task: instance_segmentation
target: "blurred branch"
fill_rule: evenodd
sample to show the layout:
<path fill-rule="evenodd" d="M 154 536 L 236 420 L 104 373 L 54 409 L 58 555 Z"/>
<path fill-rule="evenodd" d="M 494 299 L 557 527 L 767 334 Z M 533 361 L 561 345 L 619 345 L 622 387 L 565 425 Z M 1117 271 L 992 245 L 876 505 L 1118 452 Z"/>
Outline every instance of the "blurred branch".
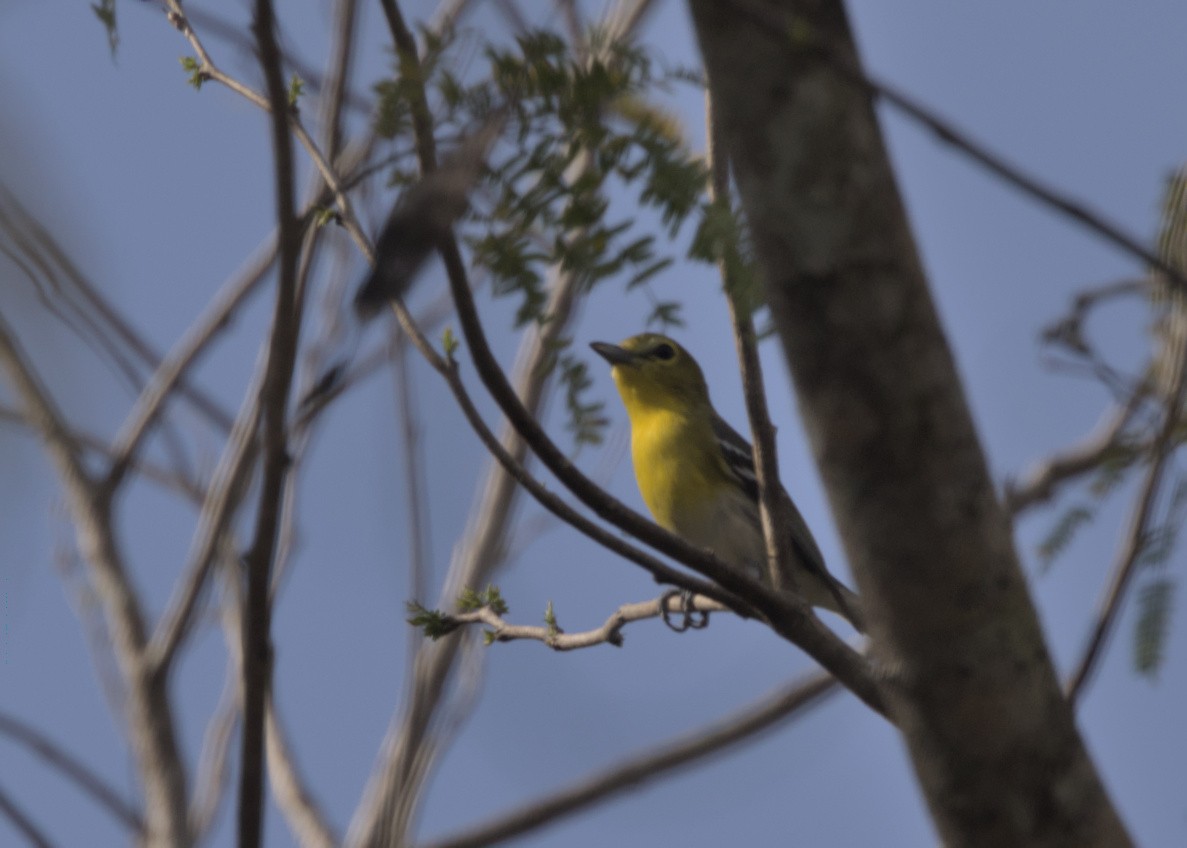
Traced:
<path fill-rule="evenodd" d="M 51 398 L 43 388 L 6 323 L 0 317 L 0 362 L 7 370 L 14 389 L 25 407 L 24 415 L 40 435 L 57 469 L 74 521 L 76 543 L 94 581 L 94 588 L 103 608 L 111 643 L 128 695 L 125 723 L 145 793 L 145 842 L 151 845 L 188 844 L 185 778 L 165 681 L 155 676 L 145 660 L 146 628 L 143 613 L 129 579 L 113 530 L 112 504 L 85 471 L 78 454 L 78 444 L 72 440 Z"/>
<path fill-rule="evenodd" d="M 278 245 L 274 234 L 257 251 L 256 255 L 240 273 L 226 282 L 196 322 L 189 327 L 168 356 L 161 360 L 117 435 L 113 449 L 115 454 L 104 485 L 112 492 L 119 485 L 171 393 L 183 382 L 185 375 L 220 332 L 229 326 L 231 316 L 264 279 L 276 260 Z"/>
<path fill-rule="evenodd" d="M 291 749 L 283 732 L 273 693 L 269 693 L 267 701 L 266 731 L 267 761 L 270 784 L 276 803 L 282 811 L 294 837 L 302 848 L 332 848 L 341 844 L 330 828 L 317 804 L 299 774 Z"/>
<path fill-rule="evenodd" d="M 148 647 L 146 661 L 162 675 L 167 672 L 188 634 L 193 614 L 219 548 L 223 544 L 231 518 L 237 509 L 249 482 L 258 444 L 256 436 L 261 413 L 259 391 L 263 377 L 263 369 L 258 365 L 201 505 L 197 527 L 182 575 L 163 614 L 157 623 Z"/>
<path fill-rule="evenodd" d="M 1097 426 L 1097 431 L 1070 448 L 1045 459 L 1030 470 L 1020 482 L 1006 480 L 1003 495 L 1004 505 L 1010 516 L 1015 516 L 1054 497 L 1060 486 L 1097 469 L 1122 448 L 1122 437 L 1141 400 L 1141 396 L 1134 394 L 1127 405 L 1111 409 Z"/>
<path fill-rule="evenodd" d="M 229 754 L 242 709 L 240 697 L 241 689 L 239 663 L 228 662 L 223 689 L 219 702 L 207 723 L 200 752 L 198 768 L 194 783 L 193 796 L 190 807 L 190 822 L 195 841 L 200 842 L 207 836 L 218 815 L 230 777 Z"/>
<path fill-rule="evenodd" d="M 0 252 L 9 257 L 26 275 L 44 306 L 93 350 L 109 359 L 114 369 L 133 387 L 140 388 L 140 371 L 134 360 L 149 368 L 158 368 L 162 357 L 80 270 L 57 241 L 24 207 L 16 197 L 0 184 L 0 230 L 14 241 L 15 250 L 0 242 Z M 225 431 L 231 426 L 229 417 L 219 404 L 204 392 L 184 382 L 177 389 L 198 411 L 217 427 Z"/>
<path fill-rule="evenodd" d="M 48 837 L 24 812 L 8 795 L 4 790 L 0 787 L 0 814 L 7 818 L 18 832 L 35 848 L 54 848 L 54 844 L 50 841 Z"/>
<path fill-rule="evenodd" d="M 190 500 L 196 500 L 200 503 L 204 490 L 201 483 L 180 470 L 170 469 L 139 457 L 131 466 L 134 471 L 151 481 Z M 88 451 L 110 460 L 114 458 L 113 450 L 105 440 L 93 434 L 75 429 L 68 430 L 69 438 Z M 12 408 L 0 404 L 0 420 L 24 426 L 31 426 L 22 413 Z"/>
<path fill-rule="evenodd" d="M 459 833 L 426 843 L 420 848 L 479 848 L 519 836 L 623 793 L 636 791 L 643 785 L 682 767 L 705 759 L 780 723 L 819 701 L 825 696 L 839 691 L 837 680 L 827 673 L 819 673 L 787 686 L 730 716 L 685 734 L 654 749 L 635 756 L 512 812 Z"/>
<path fill-rule="evenodd" d="M 340 844 L 329 826 L 300 773 L 280 720 L 274 699 L 270 692 L 266 704 L 265 728 L 266 762 L 272 795 L 297 843 L 304 848 L 330 848 Z M 242 584 L 232 562 L 228 562 L 224 577 L 226 596 L 221 609 L 222 630 L 234 672 L 231 677 L 235 684 L 236 698 L 241 696 L 243 645 L 241 637 L 244 611 Z"/>
<path fill-rule="evenodd" d="M 29 725 L 6 713 L 0 713 L 0 734 L 7 736 L 55 769 L 112 814 L 135 834 L 143 834 L 144 823 L 140 813 L 130 802 L 124 799 L 96 773 L 48 737 Z"/>
<path fill-rule="evenodd" d="M 1182 346 L 1179 355 L 1177 385 L 1172 398 L 1167 401 L 1164 421 L 1151 455 L 1151 464 L 1144 481 L 1121 550 L 1116 559 L 1108 586 L 1099 602 L 1095 622 L 1091 630 L 1086 647 L 1066 685 L 1067 698 L 1075 706 L 1099 660 L 1118 614 L 1127 588 L 1149 540 L 1148 533 L 1156 502 L 1173 448 L 1174 436 L 1180 420 L 1180 413 L 1187 383 L 1187 346 Z"/>

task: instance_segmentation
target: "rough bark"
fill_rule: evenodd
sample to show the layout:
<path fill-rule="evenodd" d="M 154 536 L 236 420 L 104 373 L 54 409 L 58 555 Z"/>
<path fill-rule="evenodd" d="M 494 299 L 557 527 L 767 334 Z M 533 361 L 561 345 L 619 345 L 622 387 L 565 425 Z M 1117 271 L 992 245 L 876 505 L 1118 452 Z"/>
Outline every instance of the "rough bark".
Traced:
<path fill-rule="evenodd" d="M 1060 687 L 1013 547 L 1010 525 L 995 494 L 956 369 L 930 296 L 841 3 L 836 0 L 690 0 L 714 101 L 722 112 L 727 148 L 813 448 L 849 558 L 869 612 L 871 635 L 888 672 L 883 691 L 905 740 L 938 830 L 948 845 L 1120 846 L 1131 842 L 1088 756 Z"/>

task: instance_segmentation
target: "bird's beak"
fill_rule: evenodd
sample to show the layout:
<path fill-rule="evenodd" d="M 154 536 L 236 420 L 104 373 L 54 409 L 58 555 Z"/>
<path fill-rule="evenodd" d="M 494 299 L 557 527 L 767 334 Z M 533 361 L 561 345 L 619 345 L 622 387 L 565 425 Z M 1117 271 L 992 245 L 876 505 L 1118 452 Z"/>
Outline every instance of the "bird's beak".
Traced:
<path fill-rule="evenodd" d="M 638 358 L 637 354 L 619 346 L 603 342 L 592 342 L 590 347 L 613 366 L 622 365 L 634 365 Z"/>

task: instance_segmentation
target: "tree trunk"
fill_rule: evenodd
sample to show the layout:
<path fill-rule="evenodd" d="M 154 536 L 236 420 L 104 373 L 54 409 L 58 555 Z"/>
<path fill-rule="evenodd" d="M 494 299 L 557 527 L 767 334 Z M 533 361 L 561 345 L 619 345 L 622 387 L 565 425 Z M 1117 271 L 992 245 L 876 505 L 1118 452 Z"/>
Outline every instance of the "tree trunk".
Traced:
<path fill-rule="evenodd" d="M 938 321 L 860 68 L 844 8 L 838 0 L 690 0 L 715 105 L 721 110 L 734 172 L 767 286 L 767 294 L 842 538 L 868 610 L 870 632 L 887 672 L 884 693 L 904 738 L 939 832 L 947 845 L 1120 846 L 1131 842 L 1096 773 L 1062 693 L 1013 546 L 1010 525 L 996 497 L 949 348 Z"/>

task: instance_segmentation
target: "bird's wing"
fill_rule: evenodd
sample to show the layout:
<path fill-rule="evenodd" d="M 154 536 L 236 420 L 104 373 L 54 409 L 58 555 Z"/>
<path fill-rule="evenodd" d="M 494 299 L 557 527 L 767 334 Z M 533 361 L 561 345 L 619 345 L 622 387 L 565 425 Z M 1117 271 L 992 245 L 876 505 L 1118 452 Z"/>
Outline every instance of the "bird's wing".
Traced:
<path fill-rule="evenodd" d="M 758 485 L 752 446 L 723 419 L 715 413 L 712 426 L 727 464 L 749 497 L 754 501 L 756 522 L 758 514 Z M 832 579 L 827 570 L 823 556 L 806 522 L 788 493 L 782 488 L 782 494 L 790 503 L 789 517 L 792 523 L 790 530 L 796 556 L 809 570 Z"/>

